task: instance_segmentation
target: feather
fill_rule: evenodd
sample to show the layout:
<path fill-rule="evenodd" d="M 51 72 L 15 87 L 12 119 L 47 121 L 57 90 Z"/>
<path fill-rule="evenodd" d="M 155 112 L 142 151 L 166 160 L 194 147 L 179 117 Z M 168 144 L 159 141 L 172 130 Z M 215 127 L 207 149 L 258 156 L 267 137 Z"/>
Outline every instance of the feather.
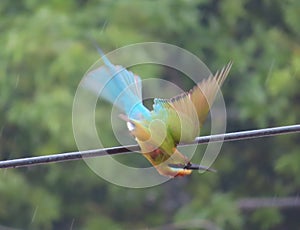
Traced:
<path fill-rule="evenodd" d="M 156 169 L 161 175 L 170 177 L 185 176 L 191 174 L 192 170 L 183 168 L 176 167 L 170 167 L 170 165 L 187 165 L 189 162 L 188 158 L 181 153 L 175 148 L 173 146 L 172 150 L 172 154 L 167 154 L 160 148 L 155 147 L 157 146 L 153 146 L 148 142 L 142 142 L 138 140 L 138 143 L 141 148 L 141 151 L 144 156 Z"/>
<path fill-rule="evenodd" d="M 226 78 L 227 77 L 232 65 L 232 62 L 229 62 L 228 64 L 219 71 L 213 76 L 212 75 L 207 79 L 206 79 L 199 83 L 189 92 L 189 98 L 192 102 L 197 112 L 200 125 L 202 125 L 204 122 L 210 109 L 210 107 L 215 99 L 217 93 Z"/>
<path fill-rule="evenodd" d="M 119 116 L 127 122 L 128 129 L 135 138 L 141 148 L 141 152 L 156 169 L 162 175 L 173 177 L 180 176 L 184 176 L 190 174 L 194 168 L 200 169 L 200 166 L 196 166 L 190 163 L 188 158 L 179 152 L 176 147 L 179 142 L 188 142 L 193 140 L 199 134 L 200 128 L 204 121 L 215 98 L 217 92 L 227 76 L 232 64 L 231 62 L 220 71 L 199 83 L 192 89 L 188 92 L 179 95 L 170 99 L 154 99 L 153 111 L 150 112 L 142 103 L 141 81 L 140 77 L 120 66 L 113 65 L 99 49 L 104 65 L 94 70 L 88 72 L 84 80 L 84 86 L 93 91 L 126 113 Z"/>
<path fill-rule="evenodd" d="M 206 118 L 210 108 L 212 104 L 219 89 L 227 76 L 232 65 L 232 62 L 230 62 L 214 75 L 208 76 L 210 77 L 199 83 L 192 89 L 188 92 L 178 95 L 170 99 L 161 99 L 155 98 L 153 106 L 154 110 L 167 124 L 176 142 L 188 142 L 193 140 L 199 133 L 201 125 L 203 124 Z"/>
<path fill-rule="evenodd" d="M 115 66 L 109 61 L 105 55 L 101 55 L 105 65 L 98 68 L 87 73 L 87 74 L 84 80 L 84 86 L 98 94 L 101 97 L 105 99 L 123 111 L 131 119 L 141 119 L 150 117 L 150 112 L 142 103 L 141 81 L 140 77 L 127 70 L 121 66 Z"/>

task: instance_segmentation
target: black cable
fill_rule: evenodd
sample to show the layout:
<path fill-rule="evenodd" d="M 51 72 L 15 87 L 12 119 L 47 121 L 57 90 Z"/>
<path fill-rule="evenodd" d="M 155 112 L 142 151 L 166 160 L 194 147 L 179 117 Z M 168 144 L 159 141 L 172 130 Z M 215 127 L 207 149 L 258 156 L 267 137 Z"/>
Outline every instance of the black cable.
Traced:
<path fill-rule="evenodd" d="M 138 145 L 129 145 L 127 146 L 121 146 L 109 148 L 82 151 L 63 153 L 43 156 L 24 158 L 0 161 L 0 168 L 12 168 L 19 167 L 32 166 L 40 164 L 46 164 L 52 162 L 58 162 L 76 160 L 89 157 L 96 157 L 103 156 L 107 155 L 126 154 L 130 153 L 134 151 L 139 151 L 140 149 Z M 204 144 L 210 142 L 230 141 L 241 140 L 270 136 L 286 134 L 300 132 L 300 125 L 292 125 L 290 126 L 286 126 L 254 130 L 212 135 L 209 136 L 197 137 L 194 142 L 181 144 L 179 145 L 183 146 L 195 144 Z"/>

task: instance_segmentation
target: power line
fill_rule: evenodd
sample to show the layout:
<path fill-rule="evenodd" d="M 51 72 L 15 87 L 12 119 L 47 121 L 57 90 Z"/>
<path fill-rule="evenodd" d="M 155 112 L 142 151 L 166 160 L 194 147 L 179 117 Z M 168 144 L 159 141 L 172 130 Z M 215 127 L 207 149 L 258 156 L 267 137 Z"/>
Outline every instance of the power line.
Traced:
<path fill-rule="evenodd" d="M 287 208 L 300 208 L 300 198 L 298 197 L 284 197 L 282 198 L 278 197 L 274 197 L 270 198 L 266 197 L 267 198 L 243 198 L 239 200 L 238 200 L 237 204 L 240 209 L 245 210 L 253 210 L 261 208 L 267 208 L 272 207 L 284 209 Z"/>
<path fill-rule="evenodd" d="M 213 142 L 224 141 L 231 141 L 242 140 L 247 139 L 264 137 L 271 136 L 300 132 L 300 124 L 295 125 L 285 126 L 278 127 L 261 129 L 245 131 L 236 132 L 224 134 L 220 134 L 208 136 L 198 137 L 195 139 L 195 143 L 201 144 L 204 143 L 208 143 L 209 141 Z"/>
<path fill-rule="evenodd" d="M 24 158 L 14 159 L 10 160 L 0 161 L 0 168 L 12 168 L 19 167 L 32 166 L 42 164 L 47 164 L 53 162 L 58 162 L 76 160 L 89 157 L 96 157 L 108 155 L 126 154 L 130 153 L 134 151 L 139 151 L 140 149 L 138 145 L 130 145 L 126 146 L 122 146 L 107 148 L 81 151 L 55 154 L 43 156 Z M 224 142 L 257 138 L 270 136 L 287 134 L 300 132 L 300 125 L 292 125 L 290 126 L 286 126 L 253 130 L 247 131 L 236 132 L 223 134 L 210 135 L 210 136 L 197 137 L 194 142 L 190 143 L 185 143 L 179 145 L 183 146 L 197 144 L 204 144 L 210 142 L 217 142 L 224 141 Z"/>

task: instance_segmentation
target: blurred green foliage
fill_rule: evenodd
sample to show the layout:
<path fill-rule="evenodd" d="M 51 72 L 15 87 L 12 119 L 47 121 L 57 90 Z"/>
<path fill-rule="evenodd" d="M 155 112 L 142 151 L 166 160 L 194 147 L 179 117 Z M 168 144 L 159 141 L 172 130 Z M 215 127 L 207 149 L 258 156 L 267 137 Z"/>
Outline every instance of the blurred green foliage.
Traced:
<path fill-rule="evenodd" d="M 166 42 L 187 49 L 199 57 L 214 71 L 230 60 L 235 62 L 223 90 L 228 116 L 228 132 L 273 126 L 296 124 L 300 119 L 299 101 L 300 97 L 300 31 L 299 16 L 300 2 L 295 0 L 275 1 L 244 0 L 238 1 L 225 0 L 171 1 L 99 1 L 93 0 L 41 1 L 31 0 L 17 1 L 1 0 L 0 5 L 0 96 L 0 152 L 1 160 L 76 150 L 72 129 L 72 105 L 77 86 L 85 72 L 99 57 L 93 45 L 94 39 L 105 52 L 132 43 L 150 41 Z M 298 225 L 297 209 L 290 211 L 274 209 L 264 209 L 253 212 L 241 212 L 235 204 L 238 199 L 244 197 L 266 197 L 298 196 L 300 185 L 300 155 L 298 134 L 229 143 L 224 144 L 221 154 L 214 165 L 219 170 L 218 174 L 194 174 L 190 177 L 172 180 L 162 185 L 145 189 L 130 189 L 118 187 L 107 182 L 93 174 L 83 161 L 45 165 L 22 169 L 0 170 L 0 224 L 14 228 L 27 229 L 90 229 L 165 228 L 162 226 L 180 226 L 184 229 L 217 229 L 296 229 Z M 98 119 L 106 144 L 114 145 L 111 128 L 103 117 Z M 168 72 L 158 73 L 151 69 L 139 75 L 150 76 L 154 73 L 163 78 L 172 79 Z M 98 108 L 104 113 L 108 111 L 109 105 L 105 104 Z M 195 221 L 202 223 L 195 227 Z"/>

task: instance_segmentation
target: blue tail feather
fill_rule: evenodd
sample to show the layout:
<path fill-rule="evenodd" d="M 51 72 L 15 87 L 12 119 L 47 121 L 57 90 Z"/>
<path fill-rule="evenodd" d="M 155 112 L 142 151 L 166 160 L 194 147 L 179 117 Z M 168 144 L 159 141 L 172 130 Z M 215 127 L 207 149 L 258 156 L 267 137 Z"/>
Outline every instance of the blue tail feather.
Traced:
<path fill-rule="evenodd" d="M 131 119 L 137 119 L 146 118 L 146 119 L 150 117 L 150 111 L 142 104 L 141 83 L 141 79 L 137 76 L 132 73 L 121 66 L 116 66 L 112 64 L 102 52 L 100 49 L 98 50 L 101 55 L 105 65 L 98 68 L 88 73 L 86 77 L 84 82 L 85 86 L 96 93 L 101 97 L 105 99 L 125 112 L 127 116 Z"/>

